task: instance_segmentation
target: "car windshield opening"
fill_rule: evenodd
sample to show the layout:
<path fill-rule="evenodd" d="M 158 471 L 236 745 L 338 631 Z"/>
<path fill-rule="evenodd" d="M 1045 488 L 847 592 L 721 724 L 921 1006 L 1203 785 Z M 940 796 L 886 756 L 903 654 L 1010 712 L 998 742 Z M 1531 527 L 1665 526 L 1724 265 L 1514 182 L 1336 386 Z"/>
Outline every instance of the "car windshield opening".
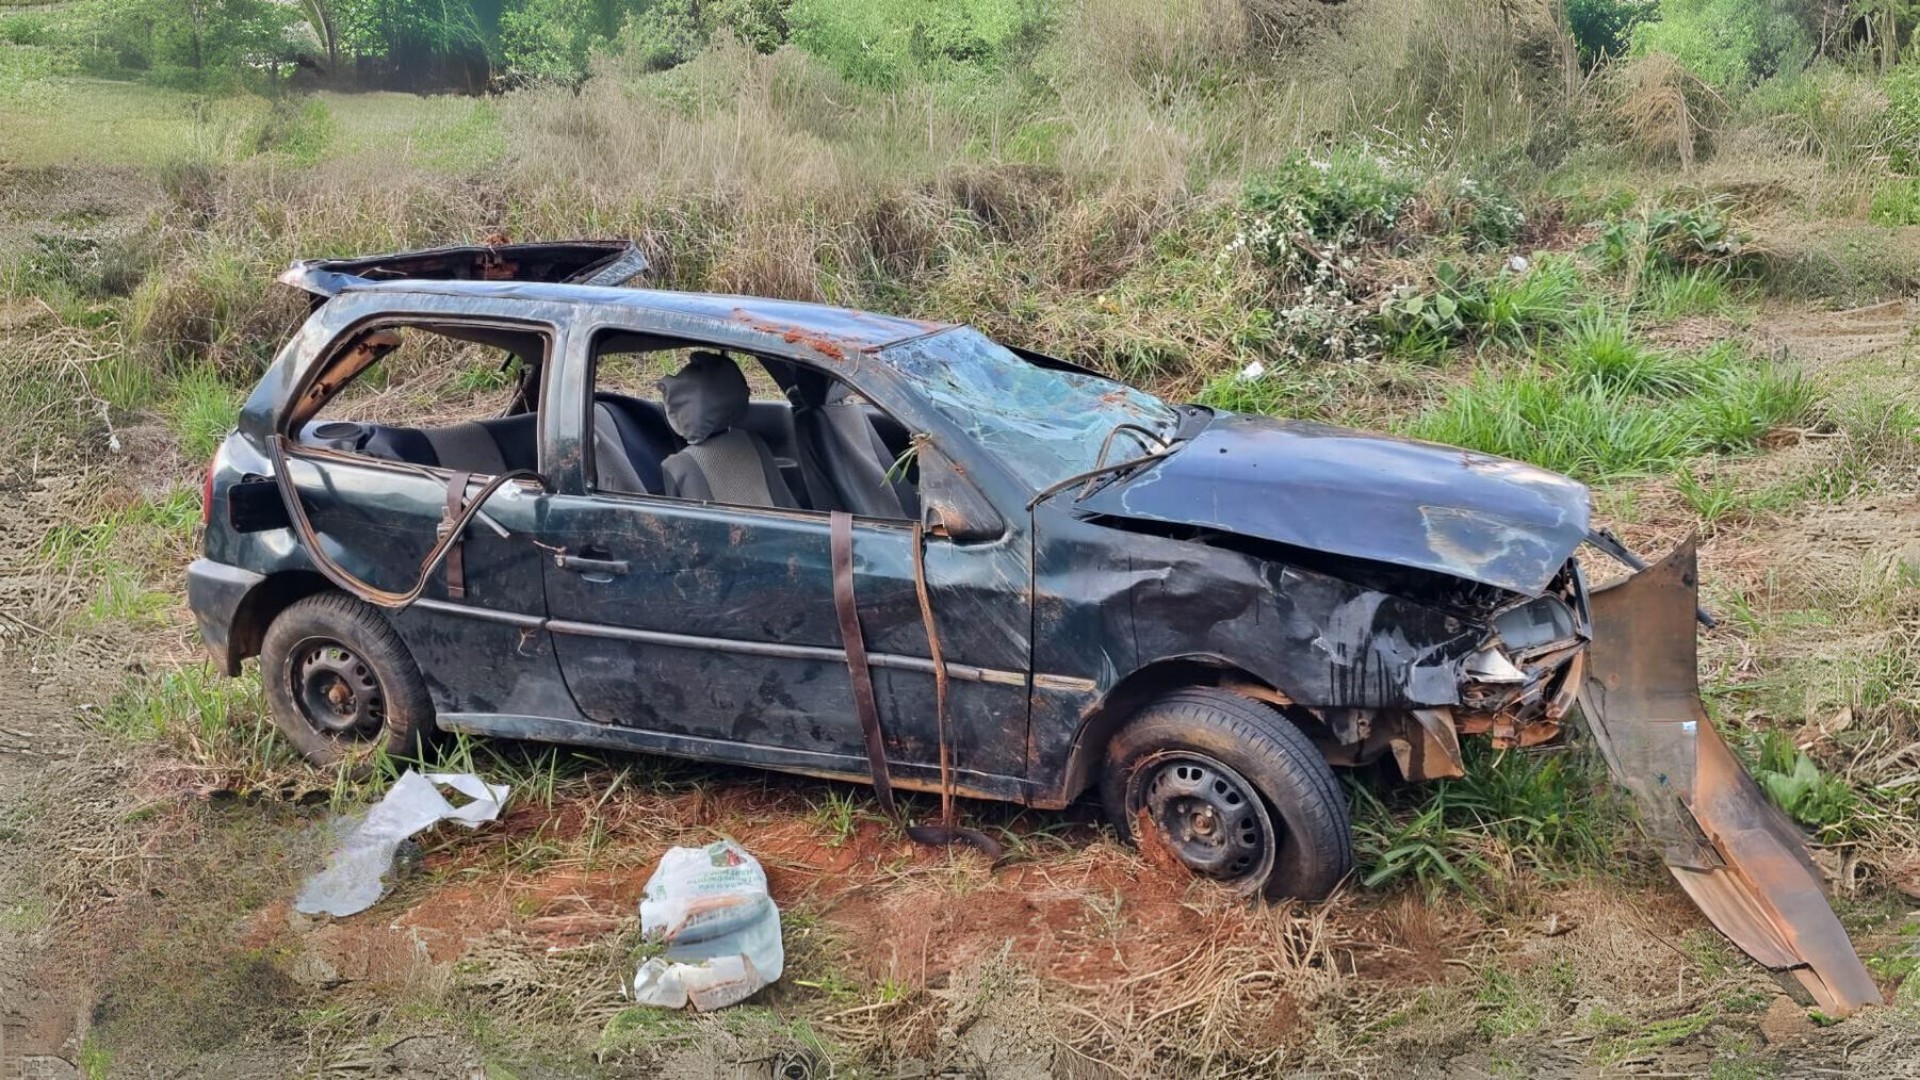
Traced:
<path fill-rule="evenodd" d="M 1137 425 L 1165 440 L 1173 438 L 1180 419 L 1175 409 L 1151 394 L 1096 375 L 1043 367 L 1023 359 L 971 328 L 959 327 L 889 347 L 884 354 L 900 372 L 914 382 L 940 414 L 963 430 L 1036 491 L 1097 466 L 1103 441 L 1118 423 Z"/>

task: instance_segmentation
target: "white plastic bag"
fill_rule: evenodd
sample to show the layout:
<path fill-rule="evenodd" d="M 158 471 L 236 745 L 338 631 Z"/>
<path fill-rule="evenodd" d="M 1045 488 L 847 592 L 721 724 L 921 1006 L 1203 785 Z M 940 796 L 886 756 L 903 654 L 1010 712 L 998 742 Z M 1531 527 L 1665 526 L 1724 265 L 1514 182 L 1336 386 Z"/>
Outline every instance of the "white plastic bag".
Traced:
<path fill-rule="evenodd" d="M 472 828 L 496 818 L 510 793 L 509 786 L 486 783 L 473 774 L 420 774 L 409 769 L 394 783 L 380 803 L 343 833 L 338 848 L 329 856 L 326 868 L 307 879 L 293 906 L 301 913 L 346 916 L 367 909 L 379 899 L 385 888 L 383 880 L 402 841 L 441 820 L 453 820 Z M 449 787 L 473 800 L 456 808 L 438 791 L 439 786 Z"/>
<path fill-rule="evenodd" d="M 647 884 L 640 910 L 643 935 L 666 945 L 665 954 L 642 961 L 634 977 L 633 996 L 637 1003 L 676 1009 L 691 1003 L 697 1010 L 708 1011 L 738 1003 L 781 976 L 784 958 L 778 910 L 768 891 L 764 870 L 750 854 L 729 839 L 698 848 L 670 848 Z"/>

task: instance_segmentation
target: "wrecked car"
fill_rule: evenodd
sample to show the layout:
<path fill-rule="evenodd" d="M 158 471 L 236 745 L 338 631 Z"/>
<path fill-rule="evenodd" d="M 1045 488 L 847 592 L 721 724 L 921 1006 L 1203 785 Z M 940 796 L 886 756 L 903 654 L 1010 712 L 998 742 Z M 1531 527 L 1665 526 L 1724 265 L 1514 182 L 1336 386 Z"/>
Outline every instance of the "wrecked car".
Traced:
<path fill-rule="evenodd" d="M 1590 522 L 1588 491 L 1567 477 L 1471 451 L 1165 401 L 1066 361 L 996 342 L 971 328 L 800 303 L 626 287 L 645 260 L 621 241 L 459 248 L 293 265 L 281 281 L 311 295 L 311 313 L 271 365 L 207 470 L 204 555 L 189 568 L 189 596 L 203 639 L 228 674 L 256 655 L 275 725 L 316 764 L 412 754 L 433 730 L 578 744 L 780 770 L 1057 809 L 1096 791 L 1117 828 L 1202 875 L 1252 894 L 1321 899 L 1353 866 L 1347 802 L 1333 769 L 1386 761 L 1410 782 L 1462 775 L 1461 738 L 1523 748 L 1555 739 L 1578 706 L 1681 883 L 1731 938 L 1838 1014 L 1878 997 L 1825 900 L 1799 834 L 1760 794 L 1709 724 L 1697 697 L 1691 548 L 1608 589 L 1592 590 L 1574 553 L 1586 543 L 1634 559 Z M 509 398 L 495 413 L 395 424 L 329 410 L 410 339 L 495 358 Z"/>

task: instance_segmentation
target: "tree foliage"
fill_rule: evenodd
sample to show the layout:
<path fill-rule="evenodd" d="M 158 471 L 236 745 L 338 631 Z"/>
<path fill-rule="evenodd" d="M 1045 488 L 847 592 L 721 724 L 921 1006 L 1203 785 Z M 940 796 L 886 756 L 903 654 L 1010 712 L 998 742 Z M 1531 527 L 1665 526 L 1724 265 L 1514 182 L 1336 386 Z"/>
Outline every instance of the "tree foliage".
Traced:
<path fill-rule="evenodd" d="M 1657 13 L 1659 0 L 1566 0 L 1567 25 L 1584 63 L 1590 66 L 1605 58 L 1623 56 L 1630 47 L 1633 29 Z"/>
<path fill-rule="evenodd" d="M 1674 56 L 1687 70 L 1719 89 L 1742 89 L 1764 78 L 1803 67 L 1814 52 L 1814 39 L 1807 22 L 1811 6 L 1799 0 L 1659 0 L 1658 17 L 1640 24 L 1631 32 L 1634 50 L 1641 53 L 1664 53 Z"/>

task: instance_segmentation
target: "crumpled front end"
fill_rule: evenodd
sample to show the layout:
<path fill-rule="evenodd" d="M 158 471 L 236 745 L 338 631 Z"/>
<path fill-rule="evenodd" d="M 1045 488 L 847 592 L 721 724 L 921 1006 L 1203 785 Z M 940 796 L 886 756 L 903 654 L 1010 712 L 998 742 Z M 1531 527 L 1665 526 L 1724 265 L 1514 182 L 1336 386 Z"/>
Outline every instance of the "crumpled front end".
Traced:
<path fill-rule="evenodd" d="M 1634 795 L 1645 831 L 1661 846 L 1663 859 L 1684 890 L 1727 937 L 1764 966 L 1792 974 L 1824 1012 L 1839 1017 L 1883 999 L 1828 904 L 1800 831 L 1763 793 L 1712 726 L 1697 693 L 1697 576 L 1694 546 L 1689 542 L 1655 565 L 1591 595 L 1592 641 L 1585 680 L 1578 687 L 1583 712 L 1615 780 Z"/>
<path fill-rule="evenodd" d="M 1578 562 L 1570 560 L 1544 595 L 1505 608 L 1492 618 L 1493 637 L 1464 663 L 1461 674 L 1461 703 L 1454 711 L 1454 722 L 1460 734 L 1487 735 L 1497 748 L 1529 747 L 1555 739 L 1574 703 L 1584 675 L 1591 634 L 1587 590 Z"/>

